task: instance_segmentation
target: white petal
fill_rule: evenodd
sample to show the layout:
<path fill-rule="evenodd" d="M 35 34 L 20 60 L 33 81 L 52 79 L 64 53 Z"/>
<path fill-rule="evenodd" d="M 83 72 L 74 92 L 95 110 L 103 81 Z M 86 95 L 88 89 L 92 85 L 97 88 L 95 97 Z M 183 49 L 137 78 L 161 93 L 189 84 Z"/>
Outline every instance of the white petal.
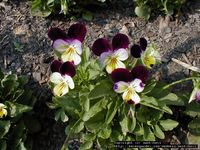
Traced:
<path fill-rule="evenodd" d="M 140 103 L 140 98 L 138 94 L 136 93 L 133 95 L 132 96 L 131 100 L 135 102 L 133 103 L 136 104 Z"/>
<path fill-rule="evenodd" d="M 120 48 L 122 49 L 118 49 L 118 50 L 114 52 L 114 55 L 118 57 L 119 60 L 123 61 L 127 59 L 128 59 L 128 53 L 126 49 Z"/>
<path fill-rule="evenodd" d="M 130 100 L 132 100 L 132 98 L 135 93 L 134 89 L 133 88 L 129 86 L 123 94 L 122 96 L 123 100 L 127 101 L 126 102 Z"/>
<path fill-rule="evenodd" d="M 134 88 L 136 92 L 142 92 L 144 89 L 144 82 L 143 84 L 141 80 L 136 78 L 137 79 L 133 79 L 135 80 L 131 82 L 130 85 Z"/>
<path fill-rule="evenodd" d="M 114 87 L 114 91 L 118 93 L 122 93 L 128 88 L 129 84 L 125 82 L 121 81 L 120 81 L 116 83 L 115 82 L 113 89 Z"/>
<path fill-rule="evenodd" d="M 72 78 L 70 77 L 72 76 L 65 75 L 64 78 L 65 80 L 68 84 L 70 89 L 74 89 L 74 83 Z"/>
<path fill-rule="evenodd" d="M 82 43 L 78 40 L 74 40 L 70 41 L 69 39 L 69 44 L 75 48 L 76 52 L 80 55 L 82 54 Z"/>
<path fill-rule="evenodd" d="M 69 44 L 69 43 L 61 39 L 58 39 L 54 41 L 53 44 L 53 48 L 58 51 L 60 52 L 64 52 L 67 48 L 68 50 Z"/>
<path fill-rule="evenodd" d="M 66 94 L 67 92 L 68 94 L 69 88 L 66 82 L 62 82 L 58 84 L 54 87 L 53 91 L 54 95 L 56 95 L 60 97 Z"/>
<path fill-rule="evenodd" d="M 1 103 L 0 103 L 0 109 L 3 108 L 7 107 L 3 104 Z"/>
<path fill-rule="evenodd" d="M 81 57 L 75 52 L 77 51 L 71 51 L 69 52 L 68 50 L 64 52 L 61 56 L 62 61 L 64 62 L 69 61 L 73 61 L 75 65 L 78 65 L 81 61 Z"/>
<path fill-rule="evenodd" d="M 125 63 L 123 63 L 119 60 L 117 60 L 116 63 L 112 63 L 111 61 L 107 64 L 106 69 L 106 70 L 109 74 L 113 72 L 111 71 L 113 71 L 118 68 L 126 68 L 124 64 Z"/>
<path fill-rule="evenodd" d="M 52 73 L 50 77 L 50 81 L 55 84 L 58 84 L 62 82 L 63 80 L 63 78 L 61 74 L 57 72 L 53 72 L 55 73 Z"/>
<path fill-rule="evenodd" d="M 100 56 L 100 61 L 103 66 L 105 66 L 107 61 L 108 61 L 109 57 L 112 57 L 110 56 L 114 53 L 111 51 L 107 51 L 109 52 L 103 52 Z"/>

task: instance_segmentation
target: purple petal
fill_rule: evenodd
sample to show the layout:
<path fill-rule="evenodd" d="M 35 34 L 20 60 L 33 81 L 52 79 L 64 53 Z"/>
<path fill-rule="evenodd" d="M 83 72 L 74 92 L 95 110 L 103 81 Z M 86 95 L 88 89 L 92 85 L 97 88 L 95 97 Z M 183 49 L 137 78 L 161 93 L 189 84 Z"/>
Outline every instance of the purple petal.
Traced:
<path fill-rule="evenodd" d="M 54 41 L 58 39 L 66 39 L 67 38 L 67 34 L 62 30 L 59 28 L 51 28 L 48 32 L 48 37 L 52 40 Z"/>
<path fill-rule="evenodd" d="M 111 76 L 114 82 L 122 81 L 126 82 L 130 82 L 132 80 L 132 76 L 130 71 L 124 68 L 117 68 L 119 69 L 115 69 L 111 74 Z"/>
<path fill-rule="evenodd" d="M 85 26 L 86 25 L 84 25 L 80 23 L 75 23 L 77 24 L 73 24 L 72 27 L 71 25 L 68 31 L 68 36 L 71 38 L 76 39 L 82 42 L 83 42 L 84 39 L 86 35 L 87 30 Z"/>
<path fill-rule="evenodd" d="M 54 60 L 51 64 L 50 67 L 52 72 L 59 72 L 60 70 L 60 68 L 62 64 L 62 62 L 58 60 Z"/>
<path fill-rule="evenodd" d="M 127 37 L 125 34 L 119 34 L 121 33 L 117 34 L 116 34 L 113 38 L 112 42 L 113 50 L 120 49 L 120 48 L 124 48 L 124 49 L 128 48 L 130 42 L 129 41 L 128 35 Z"/>
<path fill-rule="evenodd" d="M 140 58 L 141 56 L 142 51 L 139 45 L 134 44 L 131 48 L 131 55 L 136 58 Z"/>
<path fill-rule="evenodd" d="M 147 46 L 147 40 L 144 38 L 140 38 L 140 46 L 143 51 L 145 51 Z"/>
<path fill-rule="evenodd" d="M 127 103 L 131 105 L 134 105 L 136 103 L 132 100 L 128 100 Z"/>
<path fill-rule="evenodd" d="M 143 83 L 145 83 L 149 77 L 150 74 L 147 68 L 141 65 L 134 67 L 131 72 L 133 77 L 133 78 L 137 78 L 141 80 L 142 80 Z M 141 87 L 143 86 L 142 84 Z"/>
<path fill-rule="evenodd" d="M 198 92 L 197 90 L 196 97 L 196 102 L 200 104 L 200 89 Z"/>
<path fill-rule="evenodd" d="M 92 50 L 95 55 L 99 56 L 104 52 L 106 52 L 112 49 L 111 48 L 109 41 L 103 38 L 98 38 L 100 39 L 97 39 L 94 43 L 92 47 Z"/>
<path fill-rule="evenodd" d="M 76 74 L 76 72 L 74 64 L 72 62 L 66 61 L 68 62 L 63 63 L 60 68 L 60 72 L 62 75 L 66 75 L 66 74 L 72 77 Z"/>

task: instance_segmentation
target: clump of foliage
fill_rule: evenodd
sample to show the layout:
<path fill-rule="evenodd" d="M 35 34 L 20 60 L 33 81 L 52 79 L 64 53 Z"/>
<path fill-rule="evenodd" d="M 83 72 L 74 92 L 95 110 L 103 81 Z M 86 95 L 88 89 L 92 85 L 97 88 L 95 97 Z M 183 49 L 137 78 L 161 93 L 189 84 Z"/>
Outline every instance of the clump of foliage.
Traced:
<path fill-rule="evenodd" d="M 31 91 L 27 88 L 25 88 L 25 85 L 28 81 L 26 77 L 22 76 L 17 77 L 15 74 L 9 74 L 5 75 L 0 69 L 0 149 L 3 150 L 11 149 L 14 150 L 22 150 L 31 149 L 31 140 L 28 140 L 27 135 L 28 133 L 32 133 L 36 131 L 39 129 L 39 125 L 37 121 L 31 117 L 33 112 L 32 109 L 36 101 L 36 100 L 33 96 Z"/>
<path fill-rule="evenodd" d="M 139 39 L 139 44 L 133 44 L 129 50 L 129 38 L 125 35 L 120 33 L 114 36 L 111 44 L 107 39 L 103 38 L 97 39 L 94 43 L 91 50 L 83 44 L 84 38 L 86 34 L 86 29 L 84 25 L 80 24 L 74 24 L 69 29 L 68 34 L 58 28 L 54 28 L 49 31 L 49 36 L 53 42 L 53 46 L 57 59 L 52 62 L 51 66 L 52 74 L 50 77 L 50 86 L 54 95 L 52 102 L 48 104 L 51 109 L 56 109 L 55 119 L 65 122 L 69 122 L 64 133 L 68 134 L 62 149 L 66 149 L 70 146 L 69 139 L 79 139 L 80 143 L 79 149 L 91 149 L 94 145 L 101 149 L 113 149 L 115 141 L 153 141 L 165 138 L 165 131 L 169 131 L 177 127 L 178 123 L 177 121 L 167 118 L 165 114 L 173 114 L 170 106 L 174 105 L 181 106 L 185 104 L 175 94 L 170 92 L 169 87 L 165 84 L 157 81 L 149 76 L 149 70 L 161 60 L 155 44 L 148 44 L 145 38 Z"/>
<path fill-rule="evenodd" d="M 174 14 L 174 12 L 178 12 L 185 2 L 187 0 L 135 0 L 137 7 L 135 8 L 135 12 L 138 17 L 142 17 L 148 20 L 150 18 L 151 14 L 151 12 L 162 12 L 166 15 L 168 15 L 170 16 Z"/>
<path fill-rule="evenodd" d="M 76 14 L 78 15 L 83 14 L 83 18 L 85 16 L 86 20 L 91 15 L 85 8 L 86 6 L 91 4 L 96 5 L 101 5 L 106 0 L 86 0 L 82 1 L 76 0 L 33 0 L 32 5 L 32 14 L 38 16 L 46 17 L 53 13 L 53 14 L 57 14 L 60 13 L 65 15 Z"/>

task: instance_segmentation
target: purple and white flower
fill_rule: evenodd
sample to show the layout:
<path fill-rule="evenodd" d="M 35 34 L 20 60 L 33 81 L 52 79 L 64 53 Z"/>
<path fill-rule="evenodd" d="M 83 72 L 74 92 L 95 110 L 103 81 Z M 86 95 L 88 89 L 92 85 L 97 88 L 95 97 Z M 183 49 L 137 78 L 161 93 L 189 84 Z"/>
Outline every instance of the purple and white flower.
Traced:
<path fill-rule="evenodd" d="M 92 47 L 92 50 L 95 55 L 100 57 L 100 60 L 104 67 L 105 65 L 106 69 L 106 70 L 109 74 L 114 70 L 118 68 L 125 68 L 125 64 L 121 61 L 126 61 L 124 60 L 128 59 L 128 51 L 125 49 L 127 49 L 129 44 L 129 40 L 127 36 L 123 34 L 118 34 L 114 36 L 112 42 L 112 46 L 109 41 L 103 38 L 97 39 L 94 43 Z"/>
<path fill-rule="evenodd" d="M 123 100 L 128 103 L 132 104 L 136 104 L 140 103 L 140 98 L 138 94 L 139 93 L 143 91 L 145 85 L 142 81 L 141 79 L 135 78 L 134 77 L 129 70 L 122 68 L 117 68 L 119 69 L 115 69 L 112 73 L 111 76 L 114 82 L 115 82 L 114 87 L 113 87 L 115 92 L 119 93 L 123 93 L 122 96 Z"/>
<path fill-rule="evenodd" d="M 78 65 L 81 61 L 82 47 L 82 43 L 86 35 L 86 31 L 87 32 L 86 28 L 83 24 L 77 23 L 69 27 L 68 34 L 67 34 L 62 30 L 58 28 L 51 28 L 49 31 L 48 35 L 51 40 L 53 40 L 53 44 L 52 44 L 55 51 L 59 53 L 58 57 L 64 62 L 65 62 L 69 61 L 75 63 L 73 64 Z"/>
<path fill-rule="evenodd" d="M 51 74 L 50 78 L 50 82 L 54 84 L 53 91 L 54 95 L 61 97 L 69 92 L 69 89 L 74 89 L 74 82 L 72 78 L 76 73 L 75 69 L 74 64 L 68 61 L 63 63 L 57 60 L 54 60 L 51 65 L 51 69 L 53 73 Z"/>

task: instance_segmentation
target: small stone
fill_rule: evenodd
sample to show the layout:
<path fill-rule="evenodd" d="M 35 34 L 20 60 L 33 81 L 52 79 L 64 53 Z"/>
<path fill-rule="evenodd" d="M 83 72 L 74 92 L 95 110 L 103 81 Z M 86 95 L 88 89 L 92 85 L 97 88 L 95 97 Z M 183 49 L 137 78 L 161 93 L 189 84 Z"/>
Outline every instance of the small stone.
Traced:
<path fill-rule="evenodd" d="M 41 78 L 41 73 L 39 72 L 33 72 L 32 74 L 33 78 L 37 81 L 39 81 L 43 78 Z"/>

